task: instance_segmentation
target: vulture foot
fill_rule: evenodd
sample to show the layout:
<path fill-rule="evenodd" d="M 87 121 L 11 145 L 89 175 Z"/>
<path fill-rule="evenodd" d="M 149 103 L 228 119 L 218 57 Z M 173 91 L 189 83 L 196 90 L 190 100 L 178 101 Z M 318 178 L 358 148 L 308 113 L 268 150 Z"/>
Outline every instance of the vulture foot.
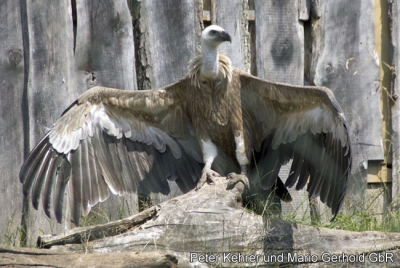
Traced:
<path fill-rule="evenodd" d="M 243 183 L 246 189 L 249 189 L 250 186 L 249 181 L 246 175 L 243 174 L 229 173 L 226 178 L 229 179 L 228 185 L 227 186 L 227 190 L 229 190 L 233 189 L 236 185 L 236 184 L 240 182 Z"/>
<path fill-rule="evenodd" d="M 212 178 L 215 177 L 221 177 L 221 175 L 214 171 L 210 169 L 203 169 L 202 175 L 198 182 L 196 186 L 196 191 L 200 189 L 206 182 L 209 184 L 215 184 Z"/>

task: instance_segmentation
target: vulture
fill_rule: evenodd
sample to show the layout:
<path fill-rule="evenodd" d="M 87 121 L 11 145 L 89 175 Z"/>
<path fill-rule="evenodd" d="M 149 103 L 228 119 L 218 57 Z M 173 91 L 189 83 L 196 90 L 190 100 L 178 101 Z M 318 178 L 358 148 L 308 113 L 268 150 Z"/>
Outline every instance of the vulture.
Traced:
<path fill-rule="evenodd" d="M 23 184 L 23 193 L 26 198 L 30 198 L 35 209 L 42 203 L 45 214 L 50 218 L 53 213 L 60 224 L 63 214 L 64 192 L 68 190 L 72 221 L 78 226 L 81 215 L 87 215 L 94 205 L 107 199 L 111 194 L 120 195 L 133 192 L 147 194 L 151 192 L 166 194 L 170 192 L 168 181 L 174 181 L 184 193 L 201 186 L 215 174 L 239 173 L 247 176 L 253 186 L 268 190 L 275 186 L 302 189 L 306 184 L 310 197 L 319 197 L 330 208 L 335 217 L 344 199 L 351 163 L 350 141 L 344 115 L 332 92 L 327 87 L 297 86 L 263 80 L 233 67 L 229 58 L 217 50 L 222 42 L 231 42 L 231 36 L 222 28 L 214 24 L 204 29 L 201 36 L 201 54 L 191 60 L 188 67 L 188 74 L 173 84 L 154 90 L 129 91 L 97 86 L 88 90 L 69 106 L 52 128 L 30 153 L 20 170 L 20 180 Z M 278 179 L 278 172 L 291 158 L 292 162 L 289 175 L 284 184 Z"/>

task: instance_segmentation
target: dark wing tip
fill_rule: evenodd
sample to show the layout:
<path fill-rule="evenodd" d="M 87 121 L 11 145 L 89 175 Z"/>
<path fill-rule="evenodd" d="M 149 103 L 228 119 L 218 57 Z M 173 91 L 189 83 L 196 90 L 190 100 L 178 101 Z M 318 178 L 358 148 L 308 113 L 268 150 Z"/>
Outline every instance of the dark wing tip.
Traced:
<path fill-rule="evenodd" d="M 292 198 L 285 185 L 282 181 L 279 176 L 278 176 L 275 183 L 274 188 L 275 193 L 280 199 L 281 200 L 287 203 L 292 202 Z"/>

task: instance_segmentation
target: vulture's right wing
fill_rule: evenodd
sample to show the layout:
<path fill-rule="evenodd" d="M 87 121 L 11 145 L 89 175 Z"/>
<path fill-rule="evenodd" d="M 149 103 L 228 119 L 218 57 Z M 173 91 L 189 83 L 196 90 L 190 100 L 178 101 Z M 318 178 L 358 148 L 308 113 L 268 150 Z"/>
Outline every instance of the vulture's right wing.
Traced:
<path fill-rule="evenodd" d="M 49 218 L 52 203 L 57 221 L 61 223 L 65 189 L 69 186 L 72 217 L 77 226 L 81 214 L 87 215 L 93 206 L 109 197 L 109 192 L 120 195 L 130 192 L 148 193 L 148 191 L 168 194 L 170 190 L 167 180 L 175 181 L 183 192 L 193 189 L 202 169 L 202 155 L 197 141 L 191 133 L 191 125 L 184 111 L 184 99 L 182 95 L 189 83 L 187 78 L 159 90 L 129 91 L 98 87 L 92 88 L 80 96 L 63 114 L 54 127 L 38 144 L 32 151 L 20 171 L 20 179 L 23 184 L 24 196 L 31 194 L 33 205 L 37 210 L 41 194 L 44 211 Z"/>

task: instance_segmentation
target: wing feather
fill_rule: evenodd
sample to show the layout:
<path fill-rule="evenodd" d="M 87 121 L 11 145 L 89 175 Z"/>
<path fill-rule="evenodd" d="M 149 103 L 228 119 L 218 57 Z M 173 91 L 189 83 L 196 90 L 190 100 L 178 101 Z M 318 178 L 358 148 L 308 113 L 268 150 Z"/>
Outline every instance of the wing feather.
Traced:
<path fill-rule="evenodd" d="M 117 140 L 116 146 L 117 152 L 118 157 L 121 164 L 121 169 L 120 171 L 122 176 L 121 176 L 123 180 L 123 185 L 125 192 L 129 193 L 136 192 L 137 190 L 137 186 L 135 182 L 131 177 L 134 172 L 134 170 L 132 170 L 132 166 L 130 162 L 129 157 L 127 150 L 127 148 L 125 144 L 124 139 L 120 140 Z"/>
<path fill-rule="evenodd" d="M 51 158 L 52 152 L 49 150 L 44 154 L 43 159 L 38 167 L 37 176 L 36 174 L 37 179 L 35 181 L 33 188 L 33 192 L 31 197 L 32 199 L 32 203 L 35 209 L 37 209 L 43 185 L 46 177 L 46 173 L 49 166 L 51 162 Z"/>
<path fill-rule="evenodd" d="M 69 179 L 71 175 L 71 166 L 65 155 L 61 155 L 62 161 L 61 160 L 61 165 L 56 168 L 57 172 L 56 183 L 56 187 L 54 195 L 54 210 L 55 216 L 58 222 L 61 224 L 63 212 L 62 214 L 64 203 L 64 195 Z"/>
<path fill-rule="evenodd" d="M 91 197 L 91 180 L 84 179 L 86 178 L 86 177 L 91 175 L 91 171 L 92 167 L 90 165 L 88 154 L 88 141 L 83 139 L 80 145 L 80 150 L 76 150 L 81 152 L 80 155 L 80 169 L 79 176 L 81 177 L 82 189 L 81 193 L 82 199 L 82 215 L 87 216 L 91 208 L 91 201 L 90 203 Z"/>
<path fill-rule="evenodd" d="M 69 192 L 72 220 L 78 225 L 80 216 L 88 214 L 92 206 L 108 198 L 111 193 L 121 195 L 133 192 L 156 192 L 167 194 L 171 191 L 167 180 L 176 181 L 181 190 L 186 192 L 192 189 L 203 167 L 199 144 L 190 148 L 184 148 L 186 144 L 197 142 L 192 133 L 189 119 L 185 112 L 185 104 L 182 95 L 189 82 L 187 77 L 176 83 L 161 89 L 149 91 L 127 91 L 98 87 L 93 88 L 84 93 L 66 110 L 50 132 L 41 140 L 28 157 L 20 172 L 20 179 L 24 186 L 24 195 L 32 194 L 32 201 L 36 209 L 41 196 L 46 215 L 50 217 L 51 205 L 53 200 L 54 213 L 58 223 L 63 219 L 64 194 L 67 188 Z"/>
<path fill-rule="evenodd" d="M 294 153 L 293 160 L 289 174 L 289 175 L 285 183 L 285 186 L 289 187 L 293 187 L 300 175 L 301 170 L 303 165 L 304 165 L 304 160 L 303 151 L 304 153 L 306 147 L 306 143 L 304 142 L 304 138 L 302 135 L 294 145 Z"/>
<path fill-rule="evenodd" d="M 61 164 L 62 158 L 56 157 L 55 152 L 53 156 L 52 155 L 51 163 L 48 168 L 45 180 L 45 187 L 43 191 L 42 204 L 45 213 L 50 219 L 51 215 L 51 211 L 50 206 L 51 208 L 52 195 L 54 184 L 56 180 L 57 175 L 57 171 L 55 167 L 59 166 Z"/>
<path fill-rule="evenodd" d="M 104 174 L 99 161 L 98 156 L 95 152 L 94 148 L 97 143 L 97 139 L 87 139 L 88 145 L 88 156 L 90 168 L 88 171 L 91 172 L 87 176 L 87 178 L 90 178 L 91 184 L 91 197 L 90 202 L 91 206 L 95 205 L 99 202 L 101 202 L 105 200 L 109 197 L 110 193 L 107 185 L 104 179 Z M 92 137 L 95 134 L 93 133 Z"/>
<path fill-rule="evenodd" d="M 280 165 L 290 158 L 294 159 L 285 185 L 291 187 L 296 183 L 296 189 L 302 189 L 309 181 L 308 189 L 311 196 L 317 196 L 331 208 L 335 217 L 343 200 L 351 167 L 351 158 L 350 141 L 345 120 L 343 113 L 332 92 L 328 88 L 318 87 L 296 86 L 270 82 L 250 75 L 235 69 L 233 74 L 239 76 L 242 106 L 243 113 L 251 117 L 249 122 L 256 125 L 251 127 L 256 131 L 253 135 L 254 150 L 262 153 L 257 157 L 267 159 L 266 167 L 260 176 L 266 176 L 267 180 L 261 187 L 269 187 L 276 179 L 276 170 L 280 170 Z M 267 147 L 262 150 L 260 146 L 267 141 L 271 141 Z M 280 162 L 273 158 L 280 157 Z"/>
<path fill-rule="evenodd" d="M 304 188 L 304 187 L 307 183 L 309 175 L 308 170 L 308 163 L 306 162 L 307 163 L 303 163 L 299 176 L 299 178 L 295 188 L 296 190 L 300 190 Z"/>
<path fill-rule="evenodd" d="M 82 150 L 77 150 L 70 153 L 71 154 L 71 167 L 70 188 L 69 194 L 70 204 L 72 215 L 72 219 L 74 223 L 78 223 L 81 215 L 83 203 L 82 202 L 82 187 L 81 158 L 81 154 Z"/>
<path fill-rule="evenodd" d="M 27 196 L 32 185 L 35 181 L 37 172 L 39 172 L 40 165 L 43 160 L 43 155 L 46 154 L 50 147 L 51 146 L 47 143 L 48 139 L 47 134 L 41 141 L 32 151 L 23 165 L 20 172 L 20 180 L 23 184 L 23 191 L 25 196 Z"/>

